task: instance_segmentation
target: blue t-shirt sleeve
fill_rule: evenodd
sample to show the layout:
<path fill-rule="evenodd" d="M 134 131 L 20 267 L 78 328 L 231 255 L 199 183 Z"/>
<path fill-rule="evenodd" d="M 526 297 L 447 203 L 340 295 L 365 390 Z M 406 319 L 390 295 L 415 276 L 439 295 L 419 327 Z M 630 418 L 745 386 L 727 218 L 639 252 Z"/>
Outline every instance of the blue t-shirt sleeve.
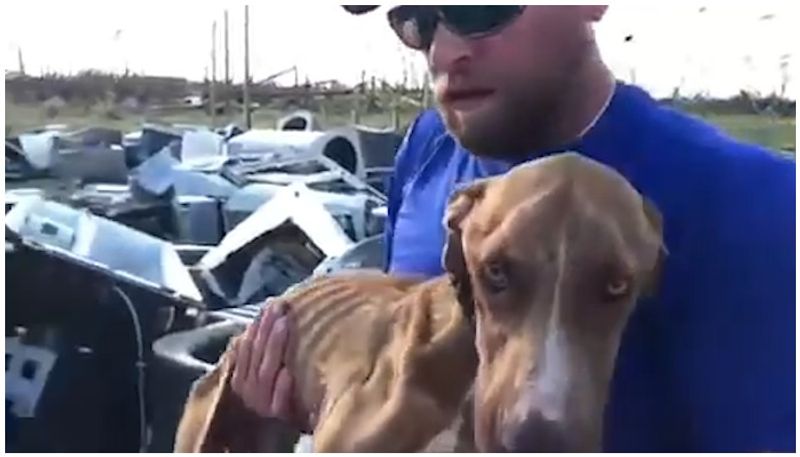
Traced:
<path fill-rule="evenodd" d="M 795 445 L 795 162 L 748 145 L 728 144 L 724 160 L 712 161 L 719 169 L 710 173 L 719 178 L 705 186 L 709 195 L 697 197 L 708 204 L 692 211 L 698 222 L 714 226 L 701 228 L 693 242 L 690 273 L 682 281 L 684 302 L 675 304 L 669 331 L 671 342 L 671 387 L 676 395 L 672 407 L 678 409 L 685 440 L 694 451 L 737 452 L 774 451 L 794 452 Z"/>
<path fill-rule="evenodd" d="M 387 219 L 384 229 L 384 261 L 385 269 L 389 271 L 392 256 L 393 242 L 398 212 L 402 203 L 403 188 L 408 180 L 418 169 L 425 156 L 425 148 L 430 138 L 440 132 L 441 122 L 437 112 L 431 110 L 427 110 L 420 113 L 409 126 L 396 154 L 392 173 L 389 179 L 387 213 Z"/>

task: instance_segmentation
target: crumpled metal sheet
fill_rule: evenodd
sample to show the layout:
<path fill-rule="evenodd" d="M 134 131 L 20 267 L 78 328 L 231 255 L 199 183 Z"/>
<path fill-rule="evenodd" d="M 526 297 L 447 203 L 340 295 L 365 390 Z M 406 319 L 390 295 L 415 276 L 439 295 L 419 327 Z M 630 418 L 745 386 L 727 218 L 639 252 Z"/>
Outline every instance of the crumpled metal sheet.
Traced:
<path fill-rule="evenodd" d="M 215 245 L 221 240 L 221 226 L 219 202 L 214 198 L 196 195 L 176 195 L 172 202 L 176 232 L 176 242 L 197 245 Z"/>
<path fill-rule="evenodd" d="M 203 258 L 200 263 L 209 268 L 221 263 L 228 253 L 236 251 L 257 238 L 264 233 L 274 229 L 286 221 L 291 221 L 300 227 L 321 250 L 326 256 L 341 255 L 352 243 L 339 225 L 316 196 L 308 188 L 298 183 L 281 189 L 268 201 L 224 237 L 220 244 Z"/>
<path fill-rule="evenodd" d="M 392 167 L 393 165 L 396 152 L 400 145 L 403 137 L 393 130 L 389 129 L 377 129 L 364 126 L 355 125 L 335 128 L 327 131 L 326 133 L 331 136 L 340 136 L 346 138 L 354 147 L 364 168 L 387 167 Z"/>
<path fill-rule="evenodd" d="M 326 134 L 322 132 L 272 130 L 252 129 L 234 137 L 227 142 L 227 155 L 233 158 L 250 159 L 255 159 L 265 156 L 276 155 L 283 156 L 299 154 L 308 151 L 312 143 Z"/>
<path fill-rule="evenodd" d="M 321 126 L 316 117 L 311 111 L 305 110 L 298 110 L 279 119 L 276 123 L 277 130 L 314 131 L 318 131 L 322 130 Z"/>
<path fill-rule="evenodd" d="M 340 221 L 348 236 L 354 240 L 359 240 L 368 235 L 366 220 L 370 197 L 362 193 L 349 193 L 327 192 L 308 188 L 303 182 L 296 182 L 288 185 L 302 186 L 304 193 L 321 203 L 326 211 L 335 219 Z M 245 186 L 233 192 L 223 205 L 223 215 L 226 231 L 232 230 L 246 218 L 286 189 L 287 185 L 261 183 L 253 183 Z"/>
<path fill-rule="evenodd" d="M 174 183 L 174 170 L 179 162 L 172 155 L 169 149 L 165 148 L 146 160 L 133 171 L 133 182 L 146 192 L 155 196 L 160 196 L 166 193 Z"/>
<path fill-rule="evenodd" d="M 22 151 L 29 164 L 37 170 L 46 170 L 50 168 L 55 156 L 55 139 L 60 133 L 53 131 L 47 131 L 40 133 L 26 133 L 18 136 Z"/>
<path fill-rule="evenodd" d="M 33 197 L 43 197 L 44 193 L 41 189 L 35 188 L 19 188 L 15 189 L 10 189 L 5 192 L 5 198 L 6 212 L 7 212 L 20 201 Z"/>
<path fill-rule="evenodd" d="M 6 216 L 6 228 L 21 238 L 42 248 L 58 252 L 80 263 L 104 270 L 111 275 L 141 284 L 152 289 L 163 290 L 193 302 L 200 302 L 202 298 L 187 269 L 170 243 L 104 218 L 38 197 L 31 197 L 20 201 Z"/>
<path fill-rule="evenodd" d="M 151 124 L 145 124 L 136 143 L 135 157 L 133 159 L 133 166 L 138 165 L 152 156 L 160 152 L 165 148 L 171 148 L 171 145 L 178 145 L 181 140 L 183 132 L 173 127 Z M 177 153 L 177 146 L 174 151 Z"/>
<path fill-rule="evenodd" d="M 227 159 L 223 149 L 224 141 L 223 137 L 216 133 L 211 131 L 188 131 L 183 134 L 181 145 L 181 162 L 183 167 L 192 170 L 218 171 Z"/>
<path fill-rule="evenodd" d="M 120 145 L 107 146 L 101 145 L 94 146 L 81 146 L 77 148 L 61 149 L 56 153 L 51 168 L 52 175 L 64 179 L 77 179 L 84 181 L 110 183 L 127 183 L 129 172 L 126 164 L 124 151 Z"/>
<path fill-rule="evenodd" d="M 384 193 L 388 190 L 390 176 L 394 166 L 395 157 L 403 137 L 392 129 L 376 129 L 363 126 L 348 126 L 330 130 L 326 133 L 332 137 L 345 138 L 354 149 L 357 159 L 358 168 L 355 174 L 362 180 Z M 336 154 L 341 154 L 331 148 L 336 145 L 341 148 L 343 143 L 335 143 L 331 140 L 322 144 L 323 149 L 322 154 L 331 158 Z"/>
<path fill-rule="evenodd" d="M 174 174 L 174 187 L 176 195 L 193 196 L 203 196 L 219 198 L 227 198 L 237 190 L 236 186 L 226 179 L 216 174 L 185 170 L 177 167 Z"/>
<path fill-rule="evenodd" d="M 227 232 L 234 230 L 236 226 L 252 214 L 260 207 L 273 198 L 284 186 L 269 184 L 248 184 L 232 193 L 228 199 L 222 204 L 222 213 L 225 230 Z"/>
<path fill-rule="evenodd" d="M 352 242 L 321 202 L 304 186 L 296 184 L 285 187 L 227 234 L 218 246 L 208 252 L 195 267 L 212 295 L 227 306 L 237 306 L 272 295 L 282 293 L 285 289 L 310 275 L 315 267 L 326 257 L 337 256 L 348 250 Z"/>
<path fill-rule="evenodd" d="M 173 157 L 171 151 L 166 148 L 148 159 L 135 169 L 133 175 L 133 181 L 136 186 L 151 196 L 160 197 L 165 195 L 173 187 L 177 195 L 193 195 L 225 198 L 231 195 L 237 188 L 231 182 L 217 174 L 205 173 L 184 168 L 178 160 Z"/>
<path fill-rule="evenodd" d="M 339 256 L 333 256 L 328 258 L 317 266 L 312 274 L 315 276 L 329 274 L 343 270 L 354 269 L 376 269 L 383 270 L 385 266 L 384 245 L 385 237 L 380 234 L 365 239 L 355 244 L 345 252 Z"/>
<path fill-rule="evenodd" d="M 58 137 L 57 141 L 59 149 L 68 148 L 78 148 L 90 146 L 104 146 L 121 145 L 123 137 L 119 130 L 101 127 L 87 127 L 72 131 L 63 133 Z"/>
<path fill-rule="evenodd" d="M 30 179 L 38 174 L 42 176 L 45 172 L 34 169 L 28 160 L 23 150 L 18 137 L 7 138 L 5 142 L 5 176 L 6 180 L 19 180 Z"/>

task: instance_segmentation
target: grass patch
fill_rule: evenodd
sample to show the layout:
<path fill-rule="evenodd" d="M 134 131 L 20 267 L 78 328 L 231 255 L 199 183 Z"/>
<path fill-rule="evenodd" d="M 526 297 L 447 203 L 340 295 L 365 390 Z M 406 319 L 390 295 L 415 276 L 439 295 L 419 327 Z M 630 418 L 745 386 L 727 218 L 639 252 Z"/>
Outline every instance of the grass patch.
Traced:
<path fill-rule="evenodd" d="M 154 112 L 139 114 L 125 113 L 118 119 L 110 119 L 103 107 L 83 107 L 67 106 L 59 110 L 58 114 L 52 118 L 46 117 L 46 109 L 40 105 L 23 105 L 11 103 L 6 100 L 6 135 L 15 135 L 30 129 L 48 124 L 65 124 L 75 128 L 90 126 L 101 126 L 119 129 L 124 132 L 136 130 L 146 121 L 210 125 L 211 117 L 201 110 L 184 110 L 172 112 Z M 795 119 L 753 115 L 723 115 L 707 114 L 700 116 L 718 126 L 736 138 L 773 149 L 794 152 L 796 143 Z M 331 128 L 350 124 L 353 119 L 351 113 L 345 113 L 336 105 L 317 113 L 318 119 L 324 128 Z M 258 109 L 253 114 L 253 128 L 274 128 L 278 119 L 287 113 L 272 109 Z M 393 122 L 391 112 L 363 114 L 359 117 L 359 122 L 370 127 L 383 128 L 391 127 Z M 216 121 L 217 126 L 223 126 L 231 122 L 242 124 L 242 114 L 218 115 Z M 409 124 L 417 114 L 417 109 L 406 109 L 400 113 L 399 126 L 403 127 Z"/>
<path fill-rule="evenodd" d="M 762 145 L 775 150 L 795 151 L 796 145 L 796 119 L 753 115 L 710 115 L 705 118 L 720 127 L 731 135 L 741 140 Z"/>

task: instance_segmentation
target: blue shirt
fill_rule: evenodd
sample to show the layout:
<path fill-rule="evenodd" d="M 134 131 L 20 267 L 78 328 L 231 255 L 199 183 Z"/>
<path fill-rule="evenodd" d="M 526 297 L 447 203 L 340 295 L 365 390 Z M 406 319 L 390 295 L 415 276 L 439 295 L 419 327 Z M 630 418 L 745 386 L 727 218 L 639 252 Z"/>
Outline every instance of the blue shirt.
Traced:
<path fill-rule="evenodd" d="M 436 111 L 425 111 L 412 123 L 398 153 L 389 194 L 389 218 L 386 229 L 387 263 L 391 272 L 432 276 L 443 272 L 440 259 L 445 237 L 442 220 L 449 195 L 457 184 L 502 173 L 523 160 L 571 149 L 615 168 L 658 207 L 663 216 L 667 256 L 658 296 L 638 305 L 623 338 L 607 407 L 604 447 L 610 451 L 795 451 L 795 162 L 758 146 L 742 143 L 696 118 L 661 105 L 639 88 L 618 83 L 610 105 L 592 129 L 579 141 L 554 151 L 538 151 L 513 162 L 477 158 L 459 146 L 448 133 Z"/>

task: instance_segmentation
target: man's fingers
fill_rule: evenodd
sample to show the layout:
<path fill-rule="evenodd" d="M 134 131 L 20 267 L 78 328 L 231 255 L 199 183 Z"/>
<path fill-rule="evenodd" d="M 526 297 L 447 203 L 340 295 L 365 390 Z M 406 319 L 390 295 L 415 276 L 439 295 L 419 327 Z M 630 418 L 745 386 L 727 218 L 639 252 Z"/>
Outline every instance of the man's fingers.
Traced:
<path fill-rule="evenodd" d="M 292 410 L 291 406 L 292 402 L 292 388 L 293 380 L 286 368 L 282 368 L 278 373 L 272 398 L 272 403 L 270 409 L 270 414 L 275 417 L 285 420 L 292 420 Z"/>
<path fill-rule="evenodd" d="M 232 387 L 237 394 L 242 395 L 246 387 L 245 383 L 249 369 L 252 345 L 257 327 L 255 324 L 250 324 L 246 330 L 241 340 L 238 345 L 235 359 L 234 370 L 231 381 Z"/>
<path fill-rule="evenodd" d="M 279 376 L 288 340 L 288 319 L 286 315 L 287 305 L 279 300 L 274 303 L 267 304 L 258 321 L 249 325 L 245 333 L 234 345 L 234 371 L 231 381 L 232 388 L 242 399 L 246 406 L 261 416 L 277 416 L 283 419 L 291 419 L 291 397 L 292 381 L 287 370 Z"/>
<path fill-rule="evenodd" d="M 266 393 L 269 397 L 268 405 L 270 406 L 275 395 L 274 387 L 278 372 L 282 364 L 287 338 L 288 330 L 286 317 L 282 317 L 277 320 L 271 333 L 267 341 L 266 350 L 258 372 L 259 390 Z"/>
<path fill-rule="evenodd" d="M 253 344 L 251 355 L 248 378 L 254 381 L 258 379 L 258 370 L 265 353 L 267 340 L 271 332 L 275 322 L 279 316 L 278 312 L 271 303 L 267 305 L 258 322 L 254 323 L 257 327 L 256 335 Z"/>

